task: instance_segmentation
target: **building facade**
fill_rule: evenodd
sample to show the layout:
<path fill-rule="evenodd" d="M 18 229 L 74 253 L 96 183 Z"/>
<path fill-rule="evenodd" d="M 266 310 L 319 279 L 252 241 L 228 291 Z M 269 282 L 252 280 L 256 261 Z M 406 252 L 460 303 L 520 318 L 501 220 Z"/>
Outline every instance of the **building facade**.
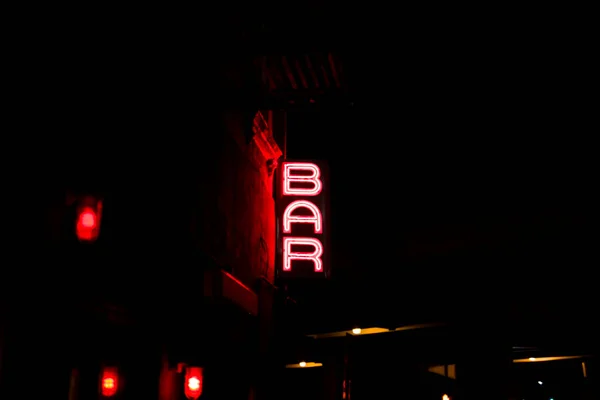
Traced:
<path fill-rule="evenodd" d="M 0 399 L 31 395 L 84 400 L 108 396 L 121 399 L 155 398 L 176 400 L 184 398 L 191 367 L 202 368 L 202 399 L 277 398 L 269 371 L 275 364 L 272 315 L 275 296 L 275 213 L 273 175 L 284 152 L 284 119 L 280 110 L 295 106 L 312 107 L 320 102 L 335 102 L 342 91 L 342 78 L 331 55 L 262 56 L 260 24 L 250 18 L 224 23 L 213 34 L 226 51 L 191 53 L 187 40 L 170 33 L 135 42 L 130 32 L 114 32 L 94 40 L 75 35 L 40 38 L 44 62 L 34 63 L 23 91 L 30 94 L 20 132 L 31 154 L 25 159 L 34 172 L 23 180 L 11 212 L 17 222 L 11 234 L 15 255 L 2 271 L 0 298 Z"/>
<path fill-rule="evenodd" d="M 28 254 L 17 262 L 20 297 L 2 290 L 1 398 L 25 390 L 33 378 L 40 393 L 73 399 L 92 399 L 102 395 L 102 375 L 107 371 L 114 375 L 115 399 L 156 398 L 174 400 L 183 398 L 188 367 L 202 367 L 202 398 L 246 399 L 259 395 L 261 375 L 248 366 L 268 350 L 274 282 L 275 208 L 272 188 L 273 173 L 282 153 L 273 136 L 271 111 L 202 113 L 205 132 L 186 140 L 180 135 L 146 147 L 141 155 L 125 150 L 125 158 L 110 146 L 103 146 L 78 168 L 63 170 L 50 165 L 46 190 L 40 191 L 37 208 L 43 208 L 43 227 L 28 251 L 36 253 L 48 268 L 33 273 L 22 270 L 31 259 Z M 91 217 L 94 233 L 91 237 L 82 232 Z"/>

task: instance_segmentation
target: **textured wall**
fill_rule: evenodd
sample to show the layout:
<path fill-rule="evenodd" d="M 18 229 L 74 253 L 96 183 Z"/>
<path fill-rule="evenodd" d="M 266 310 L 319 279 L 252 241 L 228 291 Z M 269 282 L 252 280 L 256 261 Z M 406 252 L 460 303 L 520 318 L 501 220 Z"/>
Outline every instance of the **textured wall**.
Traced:
<path fill-rule="evenodd" d="M 202 227 L 201 236 L 201 245 L 222 267 L 230 268 L 234 275 L 253 288 L 257 278 L 263 276 L 272 281 L 274 277 L 275 215 L 275 207 L 272 192 L 272 179 L 267 172 L 266 159 L 248 133 L 251 128 L 251 120 L 241 113 L 230 113 L 223 116 L 224 134 L 210 156 L 214 161 L 214 167 L 208 171 L 209 178 L 203 184 L 201 215 L 198 221 Z"/>

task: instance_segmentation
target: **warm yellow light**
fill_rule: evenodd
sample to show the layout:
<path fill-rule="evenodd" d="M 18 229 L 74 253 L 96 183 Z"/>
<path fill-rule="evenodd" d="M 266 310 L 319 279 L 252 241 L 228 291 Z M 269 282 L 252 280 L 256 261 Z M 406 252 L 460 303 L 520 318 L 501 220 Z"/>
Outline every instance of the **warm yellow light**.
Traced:
<path fill-rule="evenodd" d="M 577 355 L 579 356 L 564 356 L 542 357 L 533 357 L 521 359 L 514 359 L 513 361 L 514 363 L 537 362 L 541 362 L 558 361 L 574 359 L 579 359 L 587 357 L 588 356 L 581 355 Z"/>
<path fill-rule="evenodd" d="M 356 335 L 361 334 L 362 331 L 361 328 L 354 328 L 353 330 L 352 328 L 352 333 Z"/>
<path fill-rule="evenodd" d="M 360 330 L 359 334 L 362 336 L 366 335 L 386 333 L 395 332 L 418 329 L 431 328 L 442 326 L 442 324 L 421 324 L 419 325 L 409 325 L 396 328 L 383 328 L 379 327 L 363 328 L 355 328 Z M 357 334 L 352 330 L 343 330 L 345 331 L 328 332 L 324 333 L 310 334 L 306 336 L 308 336 L 316 339 L 335 338 L 342 338 L 351 333 Z"/>
<path fill-rule="evenodd" d="M 289 368 L 293 369 L 302 368 L 302 369 L 307 368 L 312 368 L 321 367 L 324 365 L 322 364 L 323 363 L 302 361 L 302 362 L 292 364 L 288 364 L 284 367 L 289 369 Z"/>
<path fill-rule="evenodd" d="M 442 397 L 442 400 L 450 400 L 450 397 L 446 394 L 445 393 Z"/>

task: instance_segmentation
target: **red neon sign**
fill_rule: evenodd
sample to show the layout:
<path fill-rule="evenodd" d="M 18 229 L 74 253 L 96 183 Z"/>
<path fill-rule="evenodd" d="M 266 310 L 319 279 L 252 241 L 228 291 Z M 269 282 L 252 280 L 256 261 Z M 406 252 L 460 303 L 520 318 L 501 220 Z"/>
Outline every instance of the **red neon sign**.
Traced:
<path fill-rule="evenodd" d="M 298 237 L 283 237 L 283 271 L 292 271 L 292 261 L 297 260 L 302 260 L 314 262 L 314 272 L 323 272 L 323 263 L 321 258 L 323 254 L 323 245 L 318 239 Z M 312 246 L 312 251 L 307 252 L 297 251 L 293 251 L 292 246 Z"/>
<path fill-rule="evenodd" d="M 320 179 L 321 173 L 319 167 L 312 163 L 292 163 L 285 162 L 283 165 L 283 196 L 315 196 L 321 193 L 322 187 L 322 182 Z M 310 184 L 308 188 L 298 185 L 294 187 L 293 183 L 302 184 Z M 307 171 L 311 173 L 308 175 L 302 173 Z M 295 173 L 300 171 L 300 174 Z"/>
<path fill-rule="evenodd" d="M 323 241 L 325 236 L 324 217 L 324 211 L 325 203 L 323 194 L 324 186 L 321 168 L 314 162 L 283 162 L 281 168 L 281 178 L 280 205 L 281 217 L 279 221 L 279 252 L 281 271 L 286 277 L 300 272 L 304 275 L 309 271 L 320 274 L 325 272 L 325 265 L 324 258 L 326 250 Z"/>
<path fill-rule="evenodd" d="M 283 220 L 283 233 L 291 233 L 291 227 L 293 223 L 309 223 L 314 224 L 314 233 L 322 233 L 322 216 L 321 212 L 317 206 L 311 202 L 306 200 L 298 200 L 289 204 L 284 211 Z M 304 208 L 310 210 L 311 214 L 310 216 L 298 215 L 293 215 L 294 211 L 300 208 Z"/>

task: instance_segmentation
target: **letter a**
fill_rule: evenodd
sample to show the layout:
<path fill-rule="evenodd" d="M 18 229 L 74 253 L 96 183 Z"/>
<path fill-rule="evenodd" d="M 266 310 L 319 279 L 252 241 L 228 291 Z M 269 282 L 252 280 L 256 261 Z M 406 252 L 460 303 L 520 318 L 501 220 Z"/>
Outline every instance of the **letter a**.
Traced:
<path fill-rule="evenodd" d="M 304 200 L 298 200 L 289 204 L 286 208 L 283 215 L 283 233 L 291 233 L 291 223 L 310 223 L 314 224 L 314 233 L 318 234 L 322 233 L 322 216 L 318 207 L 310 201 Z M 299 208 L 305 208 L 311 211 L 312 215 L 308 216 L 300 215 L 292 215 L 293 212 Z"/>

